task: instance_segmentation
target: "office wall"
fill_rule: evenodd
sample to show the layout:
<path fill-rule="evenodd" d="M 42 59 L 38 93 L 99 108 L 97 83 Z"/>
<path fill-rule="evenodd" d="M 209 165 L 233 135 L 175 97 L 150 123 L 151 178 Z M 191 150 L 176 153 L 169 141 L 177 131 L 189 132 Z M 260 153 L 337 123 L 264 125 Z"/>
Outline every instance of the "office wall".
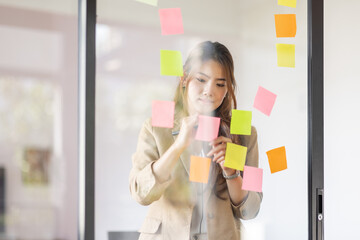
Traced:
<path fill-rule="evenodd" d="M 48 9 L 37 10 L 36 1 L 26 1 L 26 7 L 21 5 L 17 0 L 17 7 L 10 6 L 1 0 L 0 5 L 0 150 L 0 165 L 5 168 L 6 178 L 5 194 L 6 208 L 5 216 L 0 219 L 5 223 L 5 232 L 0 233 L 0 239 L 49 240 L 55 239 L 68 240 L 77 239 L 77 205 L 78 193 L 77 184 L 78 180 L 77 143 L 77 17 L 73 15 L 56 14 L 57 6 L 63 7 L 62 3 L 48 5 Z M 35 156 L 43 152 L 50 152 L 49 158 L 41 157 L 28 158 L 26 153 L 29 148 Z M 77 2 L 69 3 L 65 7 L 76 13 Z"/>
<path fill-rule="evenodd" d="M 325 135 L 325 158 L 324 209 L 325 239 L 333 240 L 338 239 L 360 239 L 358 228 L 360 224 L 359 213 L 360 192 L 357 187 L 358 177 L 358 170 L 360 166 L 360 158 L 358 152 L 359 147 L 360 121 L 359 105 L 360 101 L 360 70 L 359 65 L 360 43 L 360 29 L 356 26 L 360 21 L 358 11 L 360 7 L 360 2 L 356 0 L 337 1 L 333 0 L 326 0 L 325 5 L 325 86 L 324 92 L 325 96 L 325 121 L 324 125 Z"/>

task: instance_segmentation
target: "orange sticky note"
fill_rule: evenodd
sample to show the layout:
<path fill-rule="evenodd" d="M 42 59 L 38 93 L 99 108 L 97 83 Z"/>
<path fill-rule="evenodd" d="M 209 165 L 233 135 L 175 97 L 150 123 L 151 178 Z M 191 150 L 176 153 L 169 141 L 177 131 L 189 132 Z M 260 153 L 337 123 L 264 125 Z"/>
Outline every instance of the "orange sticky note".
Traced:
<path fill-rule="evenodd" d="M 287 169 L 287 164 L 285 147 L 284 146 L 282 147 L 276 148 L 266 152 L 266 154 L 267 154 L 271 172 L 272 173 L 278 172 L 283 170 Z"/>
<path fill-rule="evenodd" d="M 190 163 L 190 169 L 189 180 L 193 182 L 197 182 L 206 183 L 208 182 L 210 167 L 211 163 L 211 159 L 209 158 L 200 157 L 196 156 L 191 156 Z"/>
<path fill-rule="evenodd" d="M 258 192 L 262 192 L 263 171 L 263 169 L 249 166 L 248 166 L 244 166 L 243 178 L 242 189 L 245 190 Z"/>
<path fill-rule="evenodd" d="M 240 170 L 242 171 L 245 164 L 247 152 L 247 147 L 246 147 L 232 143 L 225 143 L 227 144 L 226 149 L 224 166 L 230 168 Z"/>
<path fill-rule="evenodd" d="M 297 28 L 296 23 L 296 14 L 275 14 L 275 21 L 276 33 L 276 37 L 280 38 L 281 37 L 295 37 Z"/>
<path fill-rule="evenodd" d="M 174 121 L 175 103 L 174 101 L 153 101 L 152 104 L 152 126 L 159 127 L 169 128 L 173 128 Z"/>

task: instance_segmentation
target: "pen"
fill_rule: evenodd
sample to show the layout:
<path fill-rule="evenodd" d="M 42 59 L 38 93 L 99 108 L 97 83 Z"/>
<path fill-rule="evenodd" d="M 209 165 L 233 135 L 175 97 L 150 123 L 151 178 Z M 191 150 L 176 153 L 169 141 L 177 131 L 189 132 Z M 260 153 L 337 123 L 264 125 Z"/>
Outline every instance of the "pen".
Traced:
<path fill-rule="evenodd" d="M 173 136 L 178 135 L 180 130 L 176 131 L 172 131 L 172 134 Z M 198 127 L 198 125 L 194 126 L 195 129 L 199 128 Z"/>

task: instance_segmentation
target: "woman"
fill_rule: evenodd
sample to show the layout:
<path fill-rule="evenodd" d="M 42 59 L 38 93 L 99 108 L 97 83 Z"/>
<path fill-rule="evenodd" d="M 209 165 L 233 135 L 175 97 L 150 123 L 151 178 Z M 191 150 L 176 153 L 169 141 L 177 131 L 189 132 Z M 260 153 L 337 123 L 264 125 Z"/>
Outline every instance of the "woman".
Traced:
<path fill-rule="evenodd" d="M 261 193 L 242 190 L 242 174 L 235 170 L 223 166 L 227 141 L 248 147 L 246 165 L 258 167 L 258 155 L 257 134 L 254 126 L 250 136 L 230 135 L 230 129 L 231 109 L 236 109 L 234 68 L 232 56 L 226 47 L 220 43 L 207 41 L 199 44 L 190 54 L 184 66 L 184 76 L 180 79 L 175 98 L 176 106 L 174 124 L 174 129 L 152 127 L 150 118 L 145 122 L 140 133 L 137 150 L 133 157 L 133 166 L 129 178 L 132 197 L 142 205 L 150 205 L 148 214 L 140 230 L 140 239 L 189 240 L 187 239 L 229 240 L 241 238 L 241 226 L 240 219 L 250 219 L 255 217 L 259 210 L 262 197 Z M 197 125 L 198 115 L 216 116 L 221 118 L 219 137 L 209 143 L 194 140 L 194 134 Z M 190 155 L 210 157 L 212 161 L 209 180 L 208 184 L 189 182 Z"/>

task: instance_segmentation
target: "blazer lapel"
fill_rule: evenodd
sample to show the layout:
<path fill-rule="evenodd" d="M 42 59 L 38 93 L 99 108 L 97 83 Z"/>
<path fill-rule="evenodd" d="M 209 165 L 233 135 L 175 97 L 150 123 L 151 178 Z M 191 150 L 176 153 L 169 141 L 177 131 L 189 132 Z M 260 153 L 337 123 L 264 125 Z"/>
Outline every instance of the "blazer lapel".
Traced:
<path fill-rule="evenodd" d="M 210 173 L 209 180 L 207 185 L 207 189 L 206 189 L 204 197 L 205 201 L 205 203 L 207 203 L 209 199 L 212 192 L 212 190 L 216 181 L 217 176 L 215 170 L 217 170 L 212 168 L 216 168 L 216 165 L 217 163 L 214 164 L 213 163 L 210 169 Z"/>

